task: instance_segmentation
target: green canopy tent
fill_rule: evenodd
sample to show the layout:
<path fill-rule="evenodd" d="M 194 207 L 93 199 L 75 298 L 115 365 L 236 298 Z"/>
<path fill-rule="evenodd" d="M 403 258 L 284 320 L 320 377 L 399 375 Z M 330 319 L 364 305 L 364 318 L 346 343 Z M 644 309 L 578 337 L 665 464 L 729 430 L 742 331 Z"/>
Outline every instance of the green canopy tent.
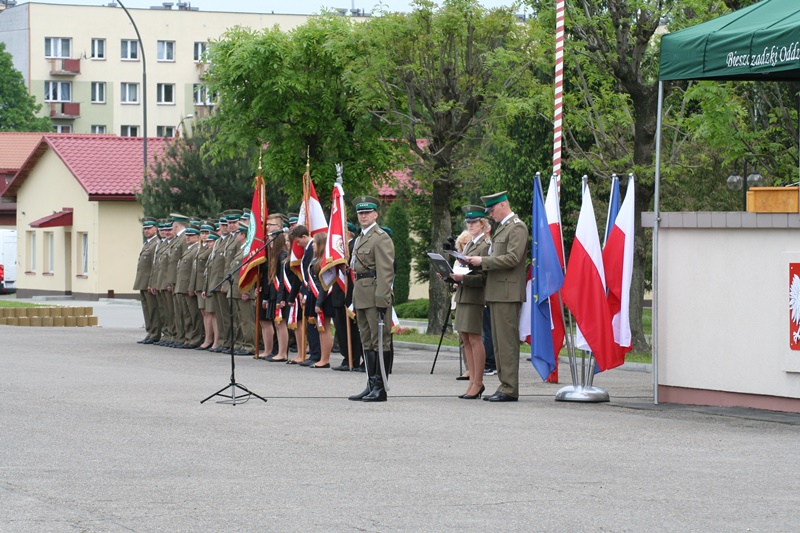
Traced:
<path fill-rule="evenodd" d="M 654 403 L 658 403 L 658 242 L 660 214 L 659 190 L 660 186 L 661 137 L 663 106 L 663 85 L 665 81 L 685 80 L 752 81 L 777 81 L 800 80 L 800 0 L 763 0 L 750 6 L 710 21 L 662 36 L 660 52 L 654 200 L 653 264 L 653 357 Z"/>

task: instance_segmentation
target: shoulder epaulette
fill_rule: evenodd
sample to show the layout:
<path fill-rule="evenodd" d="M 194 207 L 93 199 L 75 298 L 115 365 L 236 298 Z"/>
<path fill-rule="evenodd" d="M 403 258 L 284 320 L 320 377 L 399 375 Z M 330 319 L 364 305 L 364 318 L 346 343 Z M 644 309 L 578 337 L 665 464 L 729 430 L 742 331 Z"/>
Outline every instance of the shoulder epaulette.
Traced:
<path fill-rule="evenodd" d="M 383 235 L 387 233 L 383 230 L 379 228 L 376 228 L 375 231 L 375 233 L 379 235 Z"/>
<path fill-rule="evenodd" d="M 514 224 L 521 223 L 521 220 L 518 218 L 516 218 L 513 220 Z"/>

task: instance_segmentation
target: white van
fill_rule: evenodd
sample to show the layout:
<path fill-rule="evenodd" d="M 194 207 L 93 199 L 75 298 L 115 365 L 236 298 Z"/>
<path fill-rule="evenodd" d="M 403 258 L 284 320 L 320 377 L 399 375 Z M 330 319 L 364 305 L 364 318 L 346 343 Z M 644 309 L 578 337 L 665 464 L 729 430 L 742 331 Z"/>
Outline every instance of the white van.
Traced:
<path fill-rule="evenodd" d="M 15 289 L 15 285 L 17 273 L 17 234 L 15 230 L 0 229 L 0 265 L 2 265 L 4 270 L 4 280 L 0 286 L 0 292 L 10 289 Z"/>

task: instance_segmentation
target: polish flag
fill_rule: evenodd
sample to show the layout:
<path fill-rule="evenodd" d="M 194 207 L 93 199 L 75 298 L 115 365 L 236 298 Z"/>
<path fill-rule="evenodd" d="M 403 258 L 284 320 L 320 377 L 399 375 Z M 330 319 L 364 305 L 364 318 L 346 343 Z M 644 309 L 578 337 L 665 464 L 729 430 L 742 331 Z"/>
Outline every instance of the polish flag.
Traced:
<path fill-rule="evenodd" d="M 612 326 L 614 338 L 618 353 L 624 358 L 624 354 L 632 350 L 632 343 L 629 312 L 630 294 L 633 266 L 634 234 L 634 203 L 635 198 L 634 187 L 634 178 L 632 173 L 629 177 L 626 195 L 609 235 L 602 253 L 608 291 L 607 299 L 609 310 L 612 316 Z"/>
<path fill-rule="evenodd" d="M 317 234 L 322 232 L 326 232 L 328 227 L 325 215 L 317 195 L 313 182 L 310 178 L 310 172 L 307 170 L 303 177 L 304 187 L 304 198 L 298 216 L 297 225 L 305 225 L 312 237 Z M 290 266 L 298 276 L 304 279 L 301 266 L 302 260 L 305 250 L 296 240 L 292 245 L 290 252 Z"/>
<path fill-rule="evenodd" d="M 611 322 L 611 315 L 606 296 L 605 274 L 597 226 L 588 185 L 583 190 L 582 204 L 562 291 L 563 302 L 571 311 L 589 348 L 594 354 L 600 369 L 604 371 L 624 364 L 624 355 L 620 356 L 616 347 Z"/>

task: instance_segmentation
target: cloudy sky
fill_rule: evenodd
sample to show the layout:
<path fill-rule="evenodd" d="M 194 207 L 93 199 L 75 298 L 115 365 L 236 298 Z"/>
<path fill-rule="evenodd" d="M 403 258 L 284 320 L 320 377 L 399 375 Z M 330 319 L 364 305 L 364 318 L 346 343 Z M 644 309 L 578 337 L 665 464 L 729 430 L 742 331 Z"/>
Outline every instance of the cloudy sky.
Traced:
<path fill-rule="evenodd" d="M 319 12 L 323 7 L 335 8 L 360 9 L 371 11 L 381 3 L 391 11 L 410 11 L 410 1 L 404 0 L 280 0 L 190 0 L 191 5 L 205 11 L 259 12 L 267 13 L 271 12 L 285 14 L 310 14 Z M 37 0 L 38 3 L 45 3 L 78 5 L 106 5 L 113 0 Z M 152 6 L 160 6 L 164 0 L 123 0 L 124 5 L 128 8 L 148 8 Z M 485 7 L 493 7 L 512 4 L 511 0 L 479 0 Z M 18 5 L 26 2 L 23 0 L 18 0 Z M 526 12 L 521 7 L 518 12 Z M 169 0 L 175 3 L 179 0 Z"/>

